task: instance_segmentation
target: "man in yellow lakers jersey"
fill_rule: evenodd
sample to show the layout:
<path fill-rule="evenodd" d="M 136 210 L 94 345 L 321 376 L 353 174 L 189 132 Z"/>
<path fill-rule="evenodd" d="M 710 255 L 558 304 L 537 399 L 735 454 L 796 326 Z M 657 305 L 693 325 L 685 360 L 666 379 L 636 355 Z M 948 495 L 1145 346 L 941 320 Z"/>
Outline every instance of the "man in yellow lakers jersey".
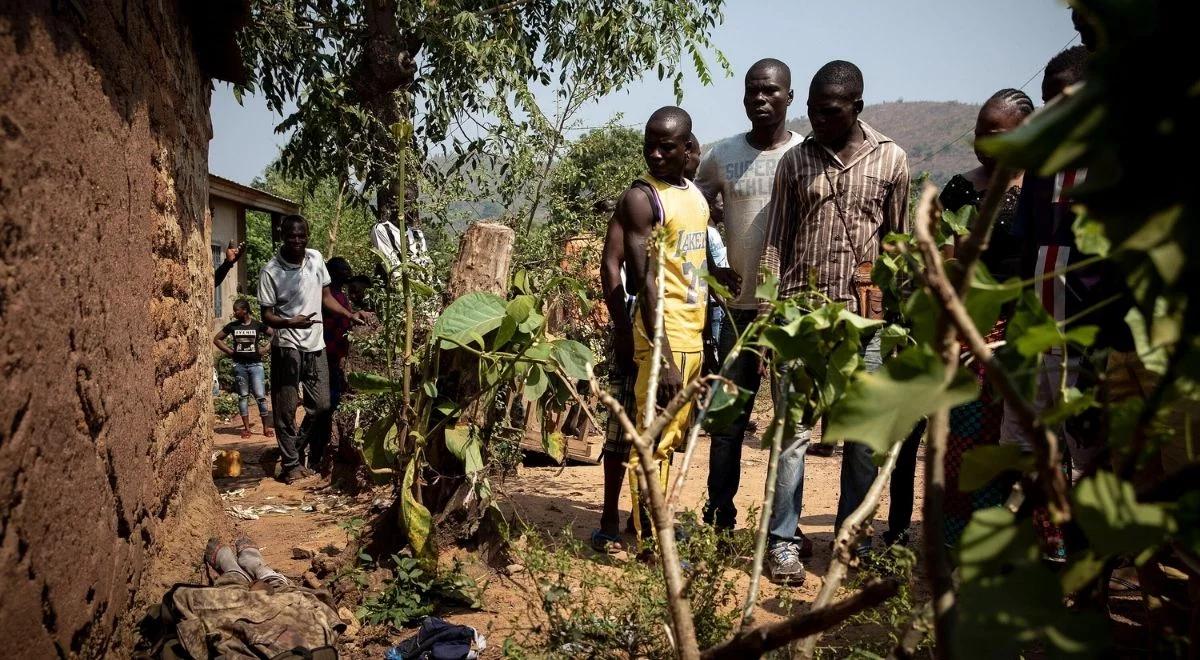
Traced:
<path fill-rule="evenodd" d="M 664 405 L 690 380 L 698 376 L 703 352 L 702 332 L 707 304 L 707 285 L 702 276 L 708 269 L 707 241 L 708 205 L 700 190 L 683 176 L 690 152 L 698 148 L 691 136 L 691 117 L 679 107 L 665 107 L 653 113 L 646 126 L 643 151 L 648 169 L 620 199 L 614 218 L 622 230 L 627 291 L 637 297 L 636 313 L 628 325 L 614 320 L 614 337 L 618 355 L 632 352 L 638 375 L 635 384 L 636 412 L 639 425 L 647 405 L 656 306 L 658 302 L 658 283 L 654 278 L 657 255 L 652 235 L 660 226 L 667 237 L 663 244 L 664 333 L 661 350 L 662 358 L 656 400 Z M 656 442 L 659 484 L 667 486 L 669 456 L 684 437 L 691 408 L 690 404 L 681 409 Z M 635 509 L 639 500 L 636 476 L 629 476 Z M 633 524 L 641 535 L 649 532 L 635 512 Z M 616 512 L 606 510 L 602 520 L 615 521 Z M 605 530 L 604 537 L 616 537 L 610 530 Z"/>

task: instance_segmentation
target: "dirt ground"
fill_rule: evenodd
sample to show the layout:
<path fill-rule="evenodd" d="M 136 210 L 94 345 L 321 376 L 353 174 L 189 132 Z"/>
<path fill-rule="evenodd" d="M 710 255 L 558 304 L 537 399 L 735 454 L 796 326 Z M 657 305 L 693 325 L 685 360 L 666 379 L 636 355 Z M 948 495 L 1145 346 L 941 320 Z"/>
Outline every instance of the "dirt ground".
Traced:
<path fill-rule="evenodd" d="M 234 526 L 258 542 L 268 563 L 287 576 L 300 581 L 311 562 L 293 549 L 316 552 L 330 545 L 332 552 L 345 546 L 347 532 L 338 524 L 355 517 L 366 517 L 388 490 L 351 497 L 330 489 L 327 481 L 312 477 L 289 487 L 266 475 L 259 458 L 276 443 L 256 432 L 250 439 L 241 439 L 238 425 L 218 422 L 214 431 L 215 449 L 238 449 L 242 454 L 243 472 L 239 478 L 218 478 L 216 482 Z M 597 465 L 540 466 L 547 461 L 528 458 L 515 475 L 499 485 L 503 509 L 513 526 L 526 525 L 551 537 L 567 529 L 577 539 L 585 543 L 599 519 L 603 469 Z M 828 567 L 838 493 L 840 450 L 831 457 L 808 456 L 801 528 L 814 542 L 814 557 L 806 562 L 810 577 L 783 599 L 779 588 L 763 579 L 758 618 L 765 622 L 783 615 L 783 602 L 812 602 L 820 588 L 821 578 Z M 484 657 L 499 657 L 502 644 L 520 618 L 529 614 L 531 602 L 514 578 L 502 577 L 462 550 L 443 551 L 464 560 L 466 571 L 487 585 L 484 611 L 452 613 L 446 617 L 453 622 L 473 626 L 487 636 L 489 644 Z M 768 452 L 760 448 L 758 438 L 748 434 L 743 454 L 741 489 L 736 499 L 740 525 L 745 525 L 745 512 L 760 505 Z M 702 436 L 683 493 L 683 508 L 699 510 L 704 500 L 708 460 L 707 439 Z M 414 633 L 412 629 L 386 636 L 350 634 L 338 643 L 345 657 L 380 657 L 383 643 L 397 643 Z M 919 461 L 913 526 L 920 525 L 922 469 Z M 885 530 L 888 501 L 886 493 L 875 524 L 875 538 Z M 739 593 L 744 594 L 750 581 L 747 572 L 739 572 Z M 629 515 L 629 495 L 622 496 L 622 521 Z M 756 410 L 759 428 L 766 428 L 766 411 Z"/>

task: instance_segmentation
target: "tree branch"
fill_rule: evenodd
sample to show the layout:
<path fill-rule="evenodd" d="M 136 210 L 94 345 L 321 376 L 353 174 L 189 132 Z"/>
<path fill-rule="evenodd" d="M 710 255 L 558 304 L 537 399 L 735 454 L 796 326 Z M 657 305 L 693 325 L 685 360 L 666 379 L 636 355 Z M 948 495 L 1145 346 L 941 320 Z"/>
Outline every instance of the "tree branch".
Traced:
<path fill-rule="evenodd" d="M 668 608 L 672 618 L 673 630 L 680 658 L 690 660 L 699 659 L 699 647 L 696 639 L 690 603 L 686 596 L 684 582 L 674 536 L 673 521 L 661 486 L 653 470 L 657 463 L 651 443 L 655 436 L 639 435 L 624 408 L 607 391 L 600 387 L 593 374 L 589 374 L 593 389 L 598 392 L 601 402 L 609 408 L 631 439 L 638 458 L 635 464 L 642 492 L 646 494 L 654 525 L 664 577 L 667 587 Z M 671 403 L 673 407 L 682 397 L 682 392 Z M 634 501 L 635 515 L 638 503 Z"/>
<path fill-rule="evenodd" d="M 899 589 L 899 582 L 894 579 L 872 581 L 859 592 L 841 601 L 818 610 L 814 609 L 781 621 L 741 631 L 728 641 L 704 651 L 700 657 L 704 660 L 730 660 L 759 657 L 768 651 L 780 648 L 797 638 L 822 632 L 844 621 L 862 611 L 876 606 L 895 595 Z"/>
<path fill-rule="evenodd" d="M 865 534 L 878 507 L 881 498 L 897 462 L 904 441 L 894 443 L 888 453 L 884 464 L 870 486 L 861 504 L 847 517 L 838 531 L 830 565 L 824 578 L 822 587 L 810 610 L 814 613 L 829 609 L 834 597 L 848 573 L 853 555 L 854 544 Z M 803 640 L 801 647 L 801 657 L 812 658 L 822 628 L 812 633 Z"/>
<path fill-rule="evenodd" d="M 524 5 L 529 4 L 535 0 L 512 0 L 491 8 L 477 12 L 476 15 L 480 17 L 494 15 L 506 12 Z"/>
<path fill-rule="evenodd" d="M 782 438 L 788 411 L 787 398 L 790 388 L 790 379 L 781 377 L 774 407 L 773 431 L 764 491 L 764 497 L 755 544 L 755 549 L 746 601 L 742 611 L 741 628 L 746 628 L 752 622 L 754 608 L 757 600 L 769 529 L 769 521 L 772 511 L 777 481 L 779 459 L 782 449 Z"/>

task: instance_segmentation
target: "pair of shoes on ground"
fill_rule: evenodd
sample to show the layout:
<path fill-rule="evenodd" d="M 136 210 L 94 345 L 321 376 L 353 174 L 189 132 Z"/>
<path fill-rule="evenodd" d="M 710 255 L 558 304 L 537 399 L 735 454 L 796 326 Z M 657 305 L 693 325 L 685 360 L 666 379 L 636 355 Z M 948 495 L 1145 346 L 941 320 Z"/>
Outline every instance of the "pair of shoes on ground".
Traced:
<path fill-rule="evenodd" d="M 801 544 L 789 541 L 776 542 L 768 549 L 766 559 L 766 570 L 768 579 L 780 585 L 793 586 L 798 586 L 803 584 L 806 578 L 806 570 L 801 558 Z"/>
<path fill-rule="evenodd" d="M 279 475 L 278 480 L 286 484 L 291 484 L 299 480 L 315 475 L 317 473 L 302 464 L 285 470 Z"/>
<path fill-rule="evenodd" d="M 205 548 L 204 557 L 205 566 L 210 572 L 210 579 L 214 575 L 218 578 L 231 575 L 240 576 L 240 580 L 247 584 L 257 580 L 276 588 L 288 585 L 289 581 L 286 577 L 269 567 L 263 558 L 259 547 L 248 536 L 240 535 L 231 546 L 215 536 L 210 538 Z"/>

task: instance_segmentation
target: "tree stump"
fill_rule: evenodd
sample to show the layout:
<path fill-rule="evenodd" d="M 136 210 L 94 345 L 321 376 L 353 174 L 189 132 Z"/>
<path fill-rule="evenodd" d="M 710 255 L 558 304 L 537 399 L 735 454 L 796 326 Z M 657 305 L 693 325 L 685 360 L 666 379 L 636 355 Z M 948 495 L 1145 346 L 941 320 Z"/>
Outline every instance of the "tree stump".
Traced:
<path fill-rule="evenodd" d="M 480 222 L 470 226 L 461 237 L 459 254 L 454 264 L 446 292 L 447 304 L 466 294 L 483 291 L 506 297 L 515 233 L 510 227 L 494 223 Z M 443 433 L 437 433 L 428 439 L 426 454 L 430 471 L 421 495 L 423 502 L 439 523 L 460 509 L 466 493 L 460 491 L 468 486 L 461 461 L 446 448 Z M 440 371 L 443 375 L 438 391 L 449 393 L 461 402 L 472 398 L 483 389 L 478 379 L 478 359 L 464 351 L 443 352 Z M 464 410 L 457 424 L 472 424 L 479 428 L 487 428 L 494 402 L 489 399 L 481 399 Z"/>
<path fill-rule="evenodd" d="M 471 225 L 463 234 L 460 240 L 460 248 L 444 295 L 446 304 L 468 293 L 480 291 L 492 292 L 502 296 L 507 294 L 508 278 L 516 232 L 512 228 L 496 223 L 480 222 Z"/>

